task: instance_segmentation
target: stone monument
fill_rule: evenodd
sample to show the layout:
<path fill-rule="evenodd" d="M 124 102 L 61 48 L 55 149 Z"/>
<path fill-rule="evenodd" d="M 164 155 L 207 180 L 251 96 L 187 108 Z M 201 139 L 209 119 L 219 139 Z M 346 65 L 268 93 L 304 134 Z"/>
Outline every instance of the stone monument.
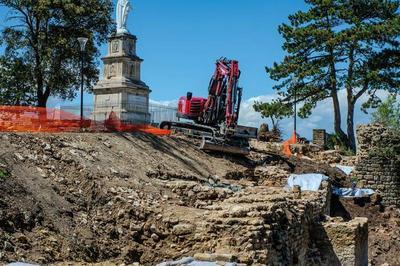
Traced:
<path fill-rule="evenodd" d="M 141 64 L 143 60 L 136 55 L 136 46 L 137 38 L 127 30 L 127 20 L 131 6 L 129 0 L 118 0 L 116 11 L 116 20 L 117 28 L 116 33 L 109 38 L 108 43 L 108 54 L 102 60 L 104 64 L 103 77 L 96 85 L 93 90 L 94 92 L 94 119 L 98 121 L 104 120 L 108 118 L 113 111 L 122 122 L 129 123 L 141 124 L 150 122 L 149 103 L 149 95 L 151 91 L 147 85 L 141 79 Z"/>

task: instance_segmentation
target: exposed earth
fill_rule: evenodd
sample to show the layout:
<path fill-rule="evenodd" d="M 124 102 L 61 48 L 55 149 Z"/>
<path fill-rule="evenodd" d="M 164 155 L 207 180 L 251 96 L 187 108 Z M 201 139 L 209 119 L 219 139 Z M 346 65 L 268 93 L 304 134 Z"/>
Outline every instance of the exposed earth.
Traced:
<path fill-rule="evenodd" d="M 326 164 L 304 159 L 288 159 L 273 151 L 257 146 L 248 158 L 242 158 L 205 153 L 197 149 L 196 141 L 182 136 L 160 137 L 137 134 L 0 134 L 0 262 L 24 261 L 43 264 L 94 263 L 100 262 L 153 265 L 163 261 L 177 259 L 187 256 L 203 257 L 207 254 L 215 254 L 209 258 L 221 261 L 235 261 L 248 265 L 267 264 L 267 257 L 272 254 L 286 254 L 281 250 L 289 250 L 291 244 L 286 242 L 292 233 L 292 228 L 303 228 L 295 234 L 309 238 L 300 254 L 292 254 L 277 259 L 282 264 L 297 264 L 298 259 L 312 261 L 317 265 L 323 265 L 323 255 L 314 251 L 318 249 L 309 245 L 313 241 L 307 232 L 311 223 L 306 217 L 319 217 L 326 200 L 326 192 L 303 192 L 301 198 L 283 188 L 290 173 L 323 173 L 330 177 L 331 183 L 345 185 L 349 183 L 348 177 L 341 171 Z M 362 216 L 370 218 L 369 229 L 369 252 L 372 265 L 380 265 L 385 262 L 391 265 L 400 265 L 397 255 L 400 251 L 400 226 L 399 211 L 393 208 L 384 210 L 378 205 L 369 203 L 361 207 L 351 202 L 343 202 L 345 211 L 335 211 L 336 215 L 345 217 Z"/>

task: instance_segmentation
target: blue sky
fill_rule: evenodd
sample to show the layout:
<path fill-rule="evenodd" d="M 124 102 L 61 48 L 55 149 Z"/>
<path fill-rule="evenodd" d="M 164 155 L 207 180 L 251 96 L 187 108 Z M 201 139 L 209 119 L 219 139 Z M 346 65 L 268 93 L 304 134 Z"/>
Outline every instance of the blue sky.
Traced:
<path fill-rule="evenodd" d="M 271 92 L 272 83 L 265 73 L 265 66 L 284 57 L 281 47 L 282 40 L 277 31 L 278 25 L 287 19 L 288 15 L 304 7 L 303 1 L 284 0 L 280 1 L 260 0 L 245 1 L 241 0 L 150 0 L 138 0 L 133 2 L 135 10 L 129 20 L 129 27 L 132 33 L 138 36 L 138 54 L 144 58 L 143 70 L 143 80 L 147 82 L 153 90 L 152 99 L 157 100 L 173 99 L 185 94 L 189 90 L 198 95 L 206 94 L 209 80 L 214 70 L 214 61 L 221 56 L 239 60 L 242 73 L 240 84 L 244 87 L 244 97 L 248 98 Z"/>
<path fill-rule="evenodd" d="M 275 62 L 281 61 L 284 55 L 282 48 L 283 41 L 277 30 L 280 24 L 287 21 L 289 15 L 299 10 L 303 10 L 307 8 L 302 0 L 253 0 L 249 1 L 237 0 L 131 0 L 133 8 L 128 21 L 128 29 L 138 37 L 137 54 L 144 59 L 142 67 L 142 78 L 152 89 L 151 99 L 155 101 L 170 103 L 191 90 L 196 96 L 206 96 L 208 83 L 213 72 L 215 60 L 222 56 L 239 60 L 242 73 L 240 82 L 244 90 L 244 103 L 241 118 L 241 122 L 248 125 L 257 126 L 262 122 L 261 117 L 252 110 L 251 106 L 255 99 L 263 99 L 268 100 L 274 98 L 273 83 L 265 73 L 265 66 L 270 66 Z M 300 122 L 299 129 L 305 136 L 310 137 L 312 127 L 322 127 L 332 130 L 332 113 L 330 101 L 320 105 L 322 112 L 318 112 L 309 119 Z M 0 27 L 4 27 L 7 11 L 4 7 L 0 7 Z M 287 135 L 291 127 L 291 120 L 286 120 L 281 124 Z M 358 112 L 355 119 L 360 122 L 368 122 L 368 117 Z M 85 101 L 88 105 L 92 103 L 92 95 L 85 95 Z M 101 49 L 103 55 L 107 52 L 104 44 Z"/>
<path fill-rule="evenodd" d="M 197 95 L 206 95 L 208 83 L 214 69 L 214 61 L 222 56 L 239 60 L 242 72 L 241 84 L 244 88 L 244 97 L 248 98 L 265 93 L 271 93 L 272 83 L 267 76 L 264 69 L 266 65 L 271 65 L 274 61 L 278 61 L 284 56 L 281 48 L 282 40 L 277 31 L 278 25 L 286 20 L 289 14 L 305 7 L 303 1 L 283 0 L 278 1 L 266 0 L 254 0 L 248 1 L 236 0 L 130 0 L 134 8 L 130 15 L 128 22 L 129 31 L 138 37 L 138 55 L 144 59 L 142 70 L 142 78 L 153 90 L 151 97 L 155 100 L 170 100 L 186 94 L 188 90 L 192 91 Z M 1 16 L 0 24 L 2 28 L 6 23 L 5 16 Z M 7 14 L 6 8 L 0 7 L 1 14 Z M 106 54 L 106 45 L 101 46 L 102 54 Z"/>

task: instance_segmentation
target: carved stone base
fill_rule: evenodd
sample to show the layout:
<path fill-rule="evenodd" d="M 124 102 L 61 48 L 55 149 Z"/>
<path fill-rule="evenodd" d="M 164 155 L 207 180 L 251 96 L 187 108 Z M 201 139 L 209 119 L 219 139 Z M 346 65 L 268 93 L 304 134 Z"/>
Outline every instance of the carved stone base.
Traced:
<path fill-rule="evenodd" d="M 140 79 L 140 69 L 142 60 L 136 54 L 136 36 L 128 34 L 117 34 L 109 38 L 109 44 L 108 55 L 102 59 L 104 63 L 104 73 L 103 77 L 94 88 L 94 120 L 98 121 L 107 120 L 111 112 L 115 113 L 119 119 L 126 123 L 142 124 L 150 122 L 149 105 L 149 95 L 151 91 L 147 85 Z"/>

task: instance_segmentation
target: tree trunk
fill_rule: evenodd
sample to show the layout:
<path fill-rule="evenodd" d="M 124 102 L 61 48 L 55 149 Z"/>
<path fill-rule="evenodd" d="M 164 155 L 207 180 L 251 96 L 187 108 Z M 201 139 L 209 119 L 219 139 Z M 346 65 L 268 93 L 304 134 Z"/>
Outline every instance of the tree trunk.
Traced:
<path fill-rule="evenodd" d="M 44 107 L 44 109 L 47 105 L 48 97 L 49 99 L 51 89 L 47 85 L 45 88 L 45 84 L 42 72 L 39 67 L 36 67 L 35 74 L 36 72 L 36 80 L 37 100 L 37 106 L 40 107 Z"/>
<path fill-rule="evenodd" d="M 47 105 L 47 103 L 48 97 L 42 96 L 43 97 L 38 97 L 38 107 L 43 107 L 44 109 Z"/>
<path fill-rule="evenodd" d="M 47 105 L 47 102 L 49 97 L 49 93 L 47 88 L 45 89 L 44 90 L 43 81 L 41 77 L 38 77 L 37 80 L 37 106 L 40 107 L 44 107 L 44 109 Z"/>
<path fill-rule="evenodd" d="M 354 69 L 354 46 L 353 44 L 350 48 L 349 55 L 349 65 L 347 78 L 346 82 L 347 100 L 348 107 L 347 116 L 347 128 L 348 146 L 352 151 L 356 151 L 356 147 L 354 129 L 354 115 L 355 101 L 353 93 L 353 89 Z"/>
<path fill-rule="evenodd" d="M 335 90 L 331 92 L 332 100 L 333 100 L 334 118 L 334 128 L 335 132 L 339 137 L 342 141 L 347 142 L 347 137 L 341 127 L 341 113 L 339 101 L 337 93 L 337 91 Z"/>
<path fill-rule="evenodd" d="M 342 142 L 347 143 L 347 137 L 343 130 L 341 128 L 341 113 L 339 101 L 337 91 L 337 80 L 335 62 L 333 50 L 333 48 L 329 48 L 330 58 L 331 56 L 330 69 L 331 97 L 332 97 L 334 113 L 334 128 L 335 132 L 338 136 Z"/>
<path fill-rule="evenodd" d="M 356 151 L 356 143 L 354 129 L 354 115 L 355 105 L 353 101 L 349 101 L 348 103 L 347 122 L 347 132 L 349 148 L 353 151 Z"/>
<path fill-rule="evenodd" d="M 48 121 L 47 120 L 47 109 L 46 111 L 47 102 L 49 95 L 47 87 L 45 91 L 44 90 L 44 85 L 42 73 L 39 68 L 36 69 L 37 95 L 37 103 L 38 111 L 40 126 Z"/>

